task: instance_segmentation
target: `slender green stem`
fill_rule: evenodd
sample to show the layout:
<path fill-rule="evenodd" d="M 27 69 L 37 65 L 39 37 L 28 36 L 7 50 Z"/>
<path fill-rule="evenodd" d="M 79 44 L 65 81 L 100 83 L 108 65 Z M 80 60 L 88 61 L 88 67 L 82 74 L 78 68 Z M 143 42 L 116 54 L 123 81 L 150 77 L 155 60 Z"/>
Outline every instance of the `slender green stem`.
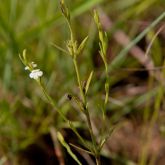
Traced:
<path fill-rule="evenodd" d="M 63 119 L 65 121 L 69 123 L 70 127 L 73 131 L 79 138 L 80 140 L 84 145 L 85 147 L 86 145 L 86 144 L 82 137 L 81 137 L 74 127 L 71 121 L 68 120 L 65 116 L 58 108 L 56 105 L 56 104 L 52 98 L 51 98 L 47 92 L 45 87 L 44 84 L 43 85 L 40 79 L 38 80 L 37 81 L 37 82 L 41 88 L 44 94 L 44 95 L 49 103 L 53 106 L 52 107 L 56 109 L 56 110 L 60 115 Z M 89 149 L 91 147 L 88 146 L 87 148 Z"/>
<path fill-rule="evenodd" d="M 106 106 L 108 102 L 109 96 L 109 78 L 108 69 L 108 65 L 106 61 L 104 61 L 105 71 L 106 78 L 105 85 L 105 96 L 103 108 L 103 119 L 105 123 L 105 116 Z"/>
<path fill-rule="evenodd" d="M 72 30 L 70 20 L 67 19 L 68 26 L 70 31 L 71 36 L 71 40 L 73 44 L 74 42 L 74 34 Z"/>
<path fill-rule="evenodd" d="M 87 120 L 89 130 L 93 145 L 93 150 L 97 164 L 98 165 L 100 165 L 99 157 L 99 153 L 95 137 L 93 131 L 90 117 L 87 105 L 86 96 L 83 90 L 83 87 L 81 82 L 80 75 L 79 71 L 76 57 L 77 55 L 77 50 L 76 39 L 75 41 L 74 36 L 71 26 L 70 19 L 66 17 L 70 32 L 71 36 L 70 40 L 72 45 L 72 49 L 71 54 L 73 61 L 76 74 L 77 78 L 78 85 L 80 89 L 80 93 L 83 105 L 83 109 Z"/>
<path fill-rule="evenodd" d="M 42 84 L 41 80 L 39 80 L 37 81 L 43 92 L 45 96 L 48 101 L 52 106 L 52 108 L 53 106 L 56 110 L 61 116 L 64 120 L 68 122 L 68 121 L 64 114 L 60 111 L 56 105 L 56 103 L 54 101 L 49 95 L 46 90 L 44 85 Z"/>
<path fill-rule="evenodd" d="M 95 151 L 95 154 L 97 154 L 97 146 L 93 131 L 91 122 L 89 113 L 86 100 L 86 97 L 83 91 L 83 89 L 80 78 L 80 75 L 76 59 L 74 58 L 73 60 L 76 73 L 78 83 L 80 90 L 80 92 L 82 99 L 84 111 L 86 116 L 89 129 L 90 134 L 92 141 Z"/>
<path fill-rule="evenodd" d="M 81 83 L 79 71 L 76 58 L 74 58 L 73 61 L 76 73 L 78 84 L 78 85 L 80 89 L 80 93 L 82 100 L 83 104 L 86 104 L 86 100 L 83 90 L 82 84 Z"/>

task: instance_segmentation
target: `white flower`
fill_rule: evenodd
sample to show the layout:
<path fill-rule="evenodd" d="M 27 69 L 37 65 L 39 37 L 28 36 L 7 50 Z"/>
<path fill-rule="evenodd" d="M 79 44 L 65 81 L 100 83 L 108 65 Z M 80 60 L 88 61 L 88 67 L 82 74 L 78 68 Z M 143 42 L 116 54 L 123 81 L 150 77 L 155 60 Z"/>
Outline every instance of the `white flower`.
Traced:
<path fill-rule="evenodd" d="M 37 79 L 43 75 L 43 72 L 39 69 L 34 69 L 36 70 L 32 70 L 32 71 L 29 75 L 30 78 Z"/>
<path fill-rule="evenodd" d="M 37 66 L 37 64 L 33 62 L 31 62 L 31 66 L 34 68 L 38 67 Z M 27 66 L 26 65 L 25 70 L 30 70 L 29 66 Z"/>
<path fill-rule="evenodd" d="M 33 62 L 31 62 L 32 67 L 35 68 L 37 67 L 37 64 Z"/>
<path fill-rule="evenodd" d="M 29 70 L 31 69 L 27 66 L 26 65 L 25 70 Z"/>

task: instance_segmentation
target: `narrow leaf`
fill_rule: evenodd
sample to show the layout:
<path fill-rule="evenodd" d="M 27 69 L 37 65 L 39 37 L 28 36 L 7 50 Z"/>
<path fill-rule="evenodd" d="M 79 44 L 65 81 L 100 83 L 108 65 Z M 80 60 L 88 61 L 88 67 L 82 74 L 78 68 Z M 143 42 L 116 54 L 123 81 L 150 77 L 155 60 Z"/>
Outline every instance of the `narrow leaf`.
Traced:
<path fill-rule="evenodd" d="M 90 83 L 93 75 L 93 71 L 92 70 L 88 78 L 85 88 L 85 94 L 86 94 L 89 88 Z"/>
<path fill-rule="evenodd" d="M 91 155 L 93 155 L 93 153 L 80 147 L 75 145 L 71 143 L 69 143 L 71 146 L 79 150 L 87 153 Z"/>
<path fill-rule="evenodd" d="M 113 126 L 113 127 L 109 129 L 107 135 L 105 136 L 106 137 L 102 139 L 99 144 L 99 150 L 100 152 L 102 148 L 112 134 L 116 128 L 116 126 Z"/>
<path fill-rule="evenodd" d="M 72 151 L 70 148 L 70 147 L 65 141 L 61 133 L 59 132 L 57 132 L 57 137 L 60 142 L 66 149 L 70 156 L 80 165 L 82 165 L 80 161 L 79 161 L 77 157 Z"/>
<path fill-rule="evenodd" d="M 26 49 L 24 49 L 23 52 L 23 58 L 26 62 Z"/>
<path fill-rule="evenodd" d="M 21 60 L 24 65 L 27 65 L 27 60 L 26 53 L 26 49 L 24 49 L 22 54 L 23 55 L 19 54 L 20 61 Z"/>
<path fill-rule="evenodd" d="M 88 145 L 88 144 L 81 136 L 76 129 L 72 123 L 72 122 L 69 121 L 70 128 L 72 129 L 72 130 L 77 136 L 83 145 L 85 147 L 89 150 L 92 151 L 92 147 Z"/>
<path fill-rule="evenodd" d="M 106 97 L 105 98 L 105 104 L 109 103 L 108 102 L 109 94 L 109 83 L 107 81 L 105 84 Z"/>
<path fill-rule="evenodd" d="M 54 47 L 63 52 L 67 54 L 69 54 L 67 51 L 54 43 L 51 43 Z"/>
<path fill-rule="evenodd" d="M 85 37 L 83 41 L 81 43 L 77 51 L 78 53 L 77 52 L 78 55 L 81 54 L 85 46 L 88 39 L 88 35 L 87 37 Z"/>

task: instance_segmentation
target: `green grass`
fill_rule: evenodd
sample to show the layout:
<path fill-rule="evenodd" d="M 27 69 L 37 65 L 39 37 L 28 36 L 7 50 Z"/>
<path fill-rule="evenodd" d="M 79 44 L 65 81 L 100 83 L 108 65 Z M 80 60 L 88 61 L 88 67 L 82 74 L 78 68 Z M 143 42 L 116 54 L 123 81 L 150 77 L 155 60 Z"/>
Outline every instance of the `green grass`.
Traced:
<path fill-rule="evenodd" d="M 128 162 L 133 162 L 140 165 L 159 163 L 160 151 L 154 153 L 152 160 L 148 149 L 153 140 L 152 133 L 156 125 L 160 142 L 164 145 L 164 133 L 163 129 L 164 123 L 164 56 L 165 51 L 164 46 L 164 29 L 160 32 L 154 40 L 148 55 L 153 63 L 153 67 L 163 67 L 154 73 L 159 72 L 161 78 L 155 78 L 146 68 L 140 61 L 134 58 L 129 50 L 136 45 L 145 52 L 153 37 L 164 22 L 165 12 L 165 4 L 163 0 L 114 0 L 90 0 L 86 1 L 80 0 L 66 0 L 66 3 L 69 7 L 71 11 L 71 22 L 75 37 L 79 43 L 87 36 L 89 36 L 86 46 L 83 52 L 77 59 L 81 80 L 83 82 L 87 80 L 92 70 L 94 71 L 88 91 L 87 97 L 89 106 L 89 112 L 92 117 L 92 122 L 95 127 L 95 134 L 97 135 L 103 124 L 109 127 L 117 127 L 112 135 L 118 134 L 123 122 L 128 120 L 133 124 L 140 125 L 141 131 L 140 130 L 141 138 L 138 138 L 139 142 L 146 145 L 141 145 L 140 150 L 142 154 L 134 157 L 126 151 L 115 151 L 114 147 L 111 155 L 107 146 L 112 143 L 110 137 L 101 153 L 101 157 L 102 161 L 110 160 L 115 164 L 128 164 Z M 0 108 L 0 164 L 7 162 L 17 163 L 21 159 L 25 160 L 23 154 L 31 144 L 41 145 L 40 139 L 46 135 L 50 136 L 50 128 L 53 127 L 60 132 L 68 143 L 59 144 L 64 159 L 69 157 L 66 153 L 65 147 L 73 150 L 73 154 L 79 155 L 80 163 L 82 160 L 82 152 L 77 153 L 76 149 L 72 146 L 68 147 L 66 144 L 73 143 L 77 146 L 82 146 L 82 142 L 71 136 L 69 125 L 65 122 L 61 116 L 56 113 L 55 109 L 48 104 L 42 92 L 35 82 L 29 78 L 28 72 L 24 71 L 24 67 L 19 59 L 19 54 L 22 53 L 23 49 L 27 49 L 27 55 L 30 61 L 35 61 L 44 74 L 43 81 L 45 84 L 48 92 L 67 119 L 71 120 L 76 128 L 89 146 L 92 145 L 84 116 L 79 112 L 79 108 L 74 101 L 68 101 L 66 95 L 71 94 L 74 96 L 79 96 L 79 90 L 72 61 L 70 57 L 52 45 L 52 42 L 66 50 L 66 42 L 70 35 L 65 19 L 61 13 L 60 6 L 58 1 L 35 0 L 7 0 L 0 4 Z M 110 88 L 109 93 L 109 100 L 105 111 L 106 119 L 104 124 L 101 120 L 102 112 L 101 107 L 104 103 L 105 89 L 104 85 L 106 80 L 104 72 L 104 64 L 99 55 L 99 49 L 97 28 L 94 22 L 93 15 L 93 9 L 102 10 L 113 22 L 113 27 L 108 29 L 108 53 L 107 53 Z M 130 38 L 130 42 L 125 48 L 113 38 L 118 29 L 123 32 Z"/>

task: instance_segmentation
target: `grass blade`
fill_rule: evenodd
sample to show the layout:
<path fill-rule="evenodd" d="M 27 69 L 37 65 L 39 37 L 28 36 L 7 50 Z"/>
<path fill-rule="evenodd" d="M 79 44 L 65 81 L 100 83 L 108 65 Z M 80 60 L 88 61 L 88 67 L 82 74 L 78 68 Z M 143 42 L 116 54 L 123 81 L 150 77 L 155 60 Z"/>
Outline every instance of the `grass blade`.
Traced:
<path fill-rule="evenodd" d="M 147 33 L 161 21 L 165 16 L 165 12 L 164 12 L 154 21 L 141 33 L 131 42 L 130 41 L 130 45 L 129 43 L 128 46 L 124 48 L 112 62 L 109 66 L 108 69 L 109 72 L 113 71 L 115 69 L 120 67 L 124 61 L 126 56 L 131 48 L 139 42 Z"/>

